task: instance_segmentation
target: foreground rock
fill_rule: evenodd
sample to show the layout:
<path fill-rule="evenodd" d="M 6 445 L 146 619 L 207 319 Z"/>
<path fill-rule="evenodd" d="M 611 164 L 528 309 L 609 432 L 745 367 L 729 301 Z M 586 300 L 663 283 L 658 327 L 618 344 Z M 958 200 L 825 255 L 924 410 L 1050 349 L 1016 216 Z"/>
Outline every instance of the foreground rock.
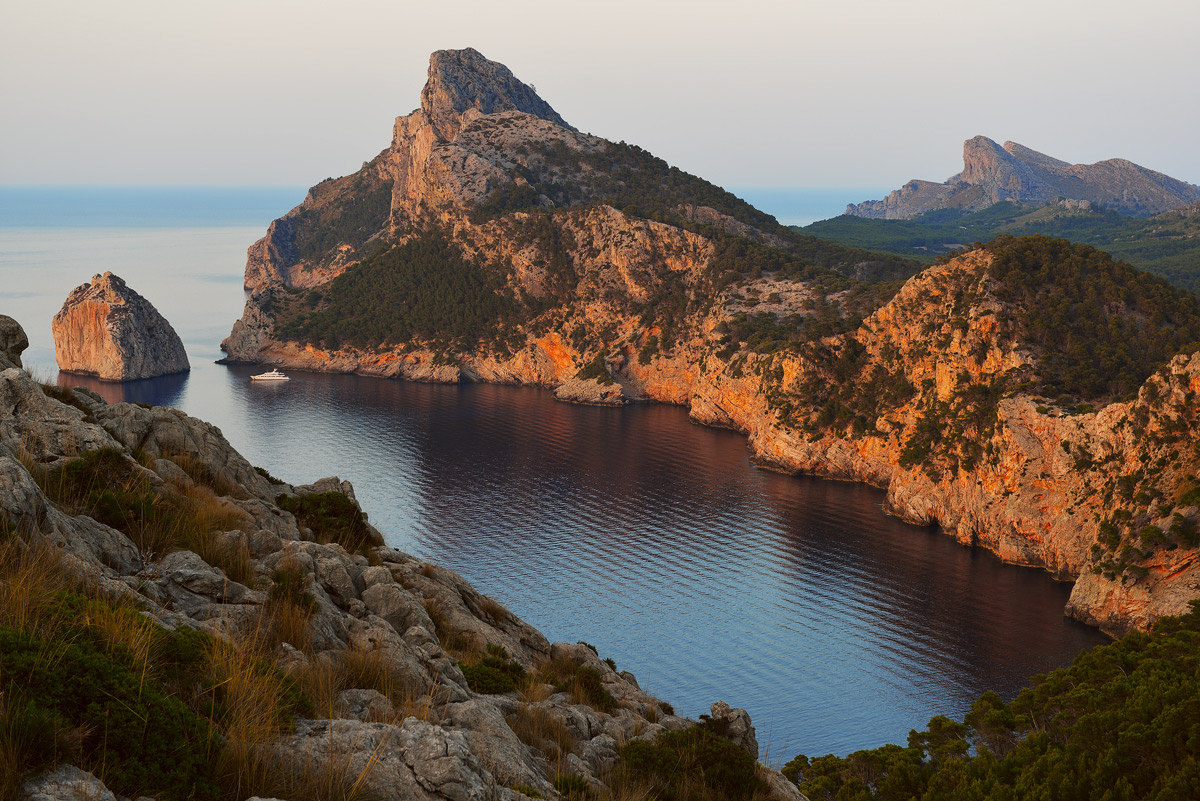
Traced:
<path fill-rule="evenodd" d="M 7 369 L 11 367 L 22 367 L 20 354 L 29 347 L 28 339 L 23 329 L 17 321 L 5 315 L 0 315 L 0 369 Z"/>
<path fill-rule="evenodd" d="M 119 381 L 147 378 L 189 371 L 190 366 L 183 344 L 178 335 L 151 303 L 109 271 L 72 291 L 52 321 L 57 363 L 61 371 L 98 376 L 102 380 Z"/>
<path fill-rule="evenodd" d="M 1122 159 L 1111 159 L 1088 165 L 1066 163 L 1011 141 L 1001 146 L 987 137 L 978 136 L 964 142 L 964 170 L 941 183 L 914 179 L 881 200 L 848 205 L 845 214 L 853 216 L 881 219 L 909 219 L 928 212 L 944 209 L 980 211 L 1002 201 L 1010 201 L 1036 206 L 1043 206 L 1063 199 L 1082 204 L 1085 209 L 1094 205 L 1110 208 L 1126 215 L 1149 216 L 1200 202 L 1200 186 L 1196 186 Z"/>
<path fill-rule="evenodd" d="M 274 664 L 305 687 L 316 677 L 338 675 L 341 689 L 273 741 L 253 745 L 287 774 L 347 778 L 364 797 L 402 801 L 518 801 L 528 797 L 567 798 L 554 783 L 564 775 L 608 798 L 624 744 L 700 724 L 675 716 L 669 706 L 641 691 L 631 673 L 619 673 L 586 645 L 551 642 L 457 574 L 380 544 L 382 537 L 366 523 L 361 547 L 351 550 L 309 528 L 288 510 L 309 496 L 342 496 L 357 510 L 350 484 L 331 477 L 302 487 L 268 480 L 248 464 L 212 426 L 169 408 L 111 404 L 82 389 L 65 395 L 66 403 L 48 395 L 20 369 L 0 371 L 0 519 L 29 546 L 53 542 L 63 566 L 100 597 L 129 600 L 164 628 L 187 626 L 239 645 L 272 636 Z M 169 507 L 185 498 L 207 498 L 208 519 L 223 519 L 230 528 L 211 532 L 204 549 L 212 563 L 195 551 L 168 548 L 166 554 L 138 546 L 124 533 L 48 500 L 36 477 L 86 452 L 104 453 L 130 475 L 121 484 L 147 487 Z M 98 779 L 67 764 L 29 780 L 25 791 L 33 798 L 112 798 Z M 502 660 L 523 677 L 516 691 L 477 692 L 466 674 L 485 657 Z M 746 711 L 713 705 L 713 728 L 757 758 L 755 734 Z M 368 686 L 341 669 L 352 659 L 386 668 L 388 686 Z M 760 765 L 757 772 L 776 799 L 802 798 L 782 776 Z M 300 629 L 278 629 L 282 608 L 301 613 Z"/>

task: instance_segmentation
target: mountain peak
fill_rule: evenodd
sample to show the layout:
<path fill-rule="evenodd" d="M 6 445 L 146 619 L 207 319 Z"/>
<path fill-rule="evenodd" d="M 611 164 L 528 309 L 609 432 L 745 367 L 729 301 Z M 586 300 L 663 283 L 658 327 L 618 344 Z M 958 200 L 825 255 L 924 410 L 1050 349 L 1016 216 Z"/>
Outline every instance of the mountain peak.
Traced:
<path fill-rule="evenodd" d="M 964 170 L 942 183 L 912 180 L 883 199 L 848 205 L 846 215 L 883 219 L 909 219 L 938 209 L 957 209 L 968 212 L 981 210 L 1003 200 L 1041 207 L 1062 198 L 1099 205 L 1126 215 L 1145 217 L 1200 201 L 1200 187 L 1170 177 L 1122 159 L 1111 159 L 1093 164 L 1070 164 L 1009 140 L 1001 146 L 987 136 L 976 136 L 965 141 L 963 148 Z"/>
<path fill-rule="evenodd" d="M 488 59 L 472 47 L 460 50 L 438 50 L 431 55 L 427 82 L 421 93 L 421 108 L 429 118 L 438 135 L 447 140 L 455 139 L 461 126 L 462 115 L 472 108 L 486 114 L 514 110 L 524 112 L 574 130 L 531 86 L 522 82 L 503 64 Z"/>

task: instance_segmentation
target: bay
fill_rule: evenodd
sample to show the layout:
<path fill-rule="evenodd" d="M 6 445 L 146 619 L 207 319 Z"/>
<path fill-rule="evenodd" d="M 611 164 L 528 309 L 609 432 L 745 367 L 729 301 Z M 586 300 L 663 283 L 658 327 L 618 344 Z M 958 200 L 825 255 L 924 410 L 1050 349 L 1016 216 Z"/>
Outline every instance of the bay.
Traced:
<path fill-rule="evenodd" d="M 335 474 L 352 481 L 364 507 L 393 546 L 456 570 L 552 638 L 590 642 L 682 713 L 696 716 L 718 699 L 749 709 L 772 762 L 804 753 L 840 753 L 903 740 L 935 714 L 960 715 L 984 689 L 1011 696 L 1032 674 L 1065 664 L 1080 650 L 1107 638 L 1061 615 L 1070 588 L 1039 571 L 1005 565 L 984 551 L 960 546 L 935 529 L 910 526 L 882 513 L 883 493 L 873 487 L 772 474 L 749 465 L 744 437 L 691 424 L 683 409 L 653 405 L 608 409 L 567 406 L 536 389 L 475 385 L 439 386 L 357 377 L 297 373 L 286 385 L 251 385 L 252 368 L 216 366 L 219 342 L 241 311 L 244 250 L 293 200 L 227 217 L 206 207 L 220 200 L 193 198 L 198 224 L 184 227 L 141 210 L 111 226 L 0 225 L 0 311 L 20 319 L 32 341 L 25 362 L 45 379 L 91 386 L 109 399 L 167 403 L 216 424 L 251 461 L 296 484 Z M 150 299 L 181 333 L 193 364 L 191 374 L 116 385 L 56 375 L 48 321 L 71 288 L 108 268 Z"/>

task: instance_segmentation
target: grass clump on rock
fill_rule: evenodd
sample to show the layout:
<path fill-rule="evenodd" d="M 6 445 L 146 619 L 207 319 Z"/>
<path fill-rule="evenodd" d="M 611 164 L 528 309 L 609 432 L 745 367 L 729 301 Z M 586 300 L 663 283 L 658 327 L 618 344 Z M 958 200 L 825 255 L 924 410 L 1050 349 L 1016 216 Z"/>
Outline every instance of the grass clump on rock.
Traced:
<path fill-rule="evenodd" d="M 489 645 L 486 654 L 479 662 L 472 664 L 459 664 L 464 676 L 472 691 L 483 694 L 504 694 L 516 691 L 518 683 L 525 675 L 525 670 L 517 663 L 509 660 L 507 652 L 501 646 Z"/>
<path fill-rule="evenodd" d="M 351 552 L 361 552 L 369 547 L 382 544 L 368 526 L 360 508 L 343 493 L 331 491 L 302 496 L 279 495 L 276 499 L 277 506 L 295 515 L 300 525 L 311 529 L 319 542 L 325 543 L 336 542 Z"/>

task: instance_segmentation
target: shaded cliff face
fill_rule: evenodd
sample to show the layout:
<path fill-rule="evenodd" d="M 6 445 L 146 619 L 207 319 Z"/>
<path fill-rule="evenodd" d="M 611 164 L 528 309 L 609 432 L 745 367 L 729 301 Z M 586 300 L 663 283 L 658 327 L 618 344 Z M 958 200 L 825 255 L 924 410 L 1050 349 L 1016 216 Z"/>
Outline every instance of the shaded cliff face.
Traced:
<path fill-rule="evenodd" d="M 1105 160 L 1091 165 L 1069 164 L 1013 142 L 1006 142 L 1003 147 L 987 137 L 978 136 L 964 142 L 964 170 L 943 183 L 914 180 L 880 200 L 848 205 L 845 214 L 876 219 L 909 219 L 928 212 L 943 209 L 978 211 L 1002 201 L 1012 201 L 1037 206 L 1048 204 L 1063 198 L 1101 205 L 1127 215 L 1147 216 L 1167 211 L 1200 201 L 1200 188 L 1122 159 Z"/>
<path fill-rule="evenodd" d="M 352 190 L 386 174 L 392 188 L 387 227 L 359 245 L 337 240 L 338 224 L 315 229 L 332 246 L 313 258 L 262 271 L 255 254 L 289 253 L 284 244 L 257 243 L 247 266 L 248 308 L 224 345 L 231 359 L 429 381 L 483 381 L 548 386 L 563 400 L 604 405 L 649 400 L 686 405 L 697 422 L 744 431 L 756 461 L 776 469 L 864 481 L 888 488 L 889 509 L 915 523 L 939 523 L 962 542 L 983 545 L 1009 561 L 1045 568 L 1063 580 L 1087 575 L 1071 613 L 1117 631 L 1178 611 L 1197 593 L 1189 564 L 1197 549 L 1185 527 L 1168 536 L 1175 513 L 1194 523 L 1196 508 L 1135 505 L 1114 488 L 1135 465 L 1175 459 L 1156 492 L 1186 498 L 1196 453 L 1141 440 L 1157 412 L 1127 401 L 1154 371 L 1196 369 L 1170 357 L 1200 341 L 1200 310 L 1191 296 L 1145 280 L 1098 252 L 1052 239 L 1004 240 L 911 277 L 908 266 L 789 233 L 738 200 L 629 146 L 617 146 L 515 109 L 485 114 L 469 103 L 453 141 L 443 140 L 423 109 L 397 121 L 394 145 L 357 175 L 315 187 L 307 204 L 273 225 L 269 239 L 315 208 L 369 208 L 372 194 Z M 1163 542 L 1142 541 L 1144 527 L 1165 525 Z M 1175 414 L 1194 414 L 1195 398 L 1184 391 Z M 1100 525 L 1116 515 L 1123 524 L 1115 539 Z M 1008 182 L 1016 188 L 1034 180 L 1031 167 Z M 1002 150 L 990 169 L 998 173 L 1014 157 Z"/>
<path fill-rule="evenodd" d="M 153 377 L 188 371 L 190 367 L 182 341 L 170 325 L 147 300 L 109 271 L 72 291 L 51 322 L 58 366 L 62 371 L 95 375 L 104 380 L 119 381 Z"/>

